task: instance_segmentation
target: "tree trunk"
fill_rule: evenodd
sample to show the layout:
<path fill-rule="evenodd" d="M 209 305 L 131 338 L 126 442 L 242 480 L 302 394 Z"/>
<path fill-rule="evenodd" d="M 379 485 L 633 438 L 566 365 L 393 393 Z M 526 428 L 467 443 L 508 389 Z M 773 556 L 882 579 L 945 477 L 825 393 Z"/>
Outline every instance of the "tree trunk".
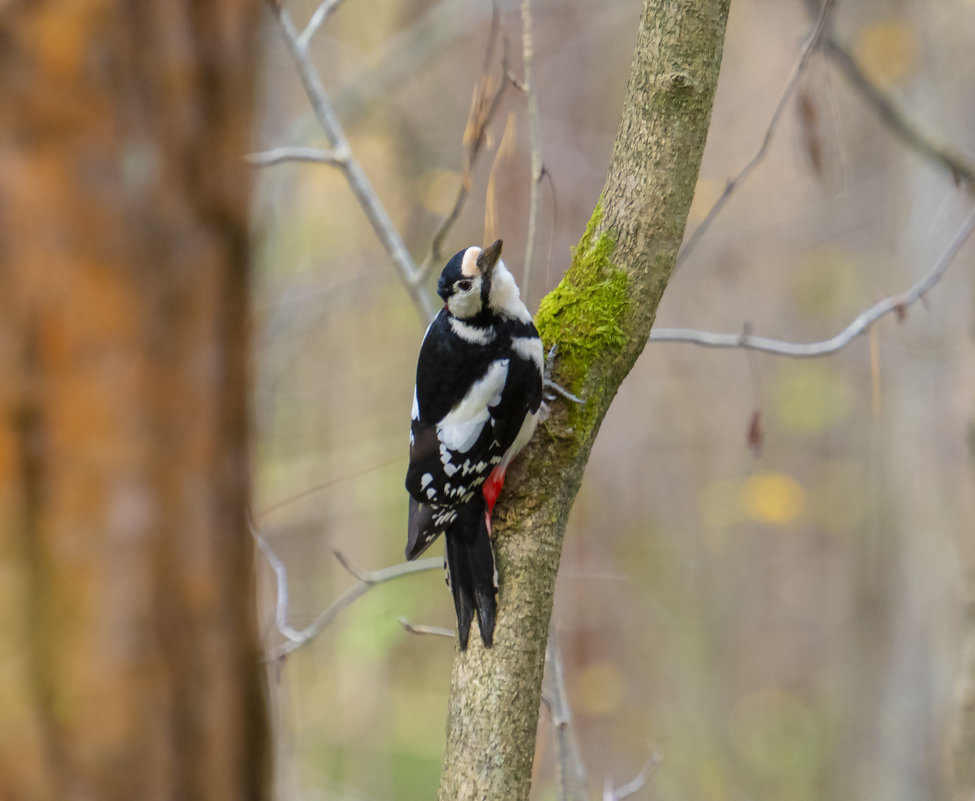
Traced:
<path fill-rule="evenodd" d="M 12 3 L 0 10 L 0 428 L 0 642 L 0 799 L 144 799 L 263 799 L 269 795 L 265 693 L 255 615 L 251 544 L 246 517 L 248 481 L 247 274 L 247 175 L 243 160 L 251 124 L 258 3 L 211 0 L 66 3 Z"/>
<path fill-rule="evenodd" d="M 546 346 L 560 346 L 555 378 L 587 400 L 581 408 L 558 400 L 548 421 L 541 426 L 523 459 L 511 471 L 493 522 L 500 586 L 498 623 L 493 649 L 485 650 L 474 636 L 468 651 L 457 653 L 453 669 L 440 800 L 528 798 L 546 642 L 556 575 L 567 518 L 598 428 L 618 388 L 646 344 L 658 304 L 673 267 L 693 195 L 708 128 L 721 57 L 729 0 L 646 0 L 619 131 L 602 196 L 562 283 L 542 302 L 537 321 Z"/>

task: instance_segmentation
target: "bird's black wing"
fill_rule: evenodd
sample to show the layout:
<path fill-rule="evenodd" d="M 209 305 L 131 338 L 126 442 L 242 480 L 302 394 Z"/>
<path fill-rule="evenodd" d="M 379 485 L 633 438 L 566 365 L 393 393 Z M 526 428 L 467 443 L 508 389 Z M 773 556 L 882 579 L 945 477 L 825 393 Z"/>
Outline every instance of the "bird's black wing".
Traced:
<path fill-rule="evenodd" d="M 411 424 L 410 461 L 406 478 L 406 487 L 412 497 L 408 534 L 407 556 L 414 559 L 455 520 L 457 508 L 470 501 L 504 453 L 497 440 L 490 407 L 503 399 L 510 359 L 497 359 L 498 348 L 489 344 L 479 348 L 463 342 L 450 330 L 448 316 L 442 312 L 431 325 L 421 347 L 417 371 L 416 397 Z"/>
<path fill-rule="evenodd" d="M 506 383 L 498 403 L 490 408 L 493 424 L 494 435 L 502 454 L 508 450 L 516 438 L 527 415 L 538 411 L 542 398 L 542 376 L 539 366 L 532 360 L 512 351 L 510 356 Z"/>

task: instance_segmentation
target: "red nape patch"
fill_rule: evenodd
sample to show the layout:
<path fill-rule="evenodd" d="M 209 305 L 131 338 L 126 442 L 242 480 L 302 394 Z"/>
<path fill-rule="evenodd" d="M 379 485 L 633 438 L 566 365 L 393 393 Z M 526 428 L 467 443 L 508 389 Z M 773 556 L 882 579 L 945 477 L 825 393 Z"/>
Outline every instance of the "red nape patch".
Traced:
<path fill-rule="evenodd" d="M 486 503 L 488 517 L 493 513 L 493 509 L 499 496 L 504 483 L 505 475 L 505 468 L 498 466 L 491 473 L 483 485 L 483 493 Z"/>

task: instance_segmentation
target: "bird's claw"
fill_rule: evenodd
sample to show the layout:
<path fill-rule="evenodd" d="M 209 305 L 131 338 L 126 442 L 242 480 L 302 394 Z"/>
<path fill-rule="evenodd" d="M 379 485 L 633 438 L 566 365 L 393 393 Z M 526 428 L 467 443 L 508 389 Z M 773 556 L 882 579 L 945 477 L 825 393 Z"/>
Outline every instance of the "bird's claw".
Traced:
<path fill-rule="evenodd" d="M 553 400 L 557 395 L 577 404 L 584 405 L 585 401 L 567 390 L 550 378 L 552 369 L 558 349 L 557 343 L 551 347 L 546 357 L 543 380 L 543 391 L 547 400 Z"/>

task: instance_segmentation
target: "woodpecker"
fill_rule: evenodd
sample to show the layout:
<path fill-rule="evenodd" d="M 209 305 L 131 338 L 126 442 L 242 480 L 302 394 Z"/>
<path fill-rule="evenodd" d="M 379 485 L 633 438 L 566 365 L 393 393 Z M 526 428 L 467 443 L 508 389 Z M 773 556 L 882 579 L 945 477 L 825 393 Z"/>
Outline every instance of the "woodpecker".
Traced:
<path fill-rule="evenodd" d="M 509 463 L 534 434 L 542 398 L 544 367 L 542 342 L 512 276 L 500 258 L 502 243 L 499 239 L 487 248 L 472 246 L 458 252 L 445 265 L 437 285 L 444 304 L 426 331 L 419 353 L 413 402 L 406 488 L 410 495 L 406 557 L 415 560 L 440 534 L 444 534 L 447 578 L 454 600 L 461 650 L 467 649 L 471 623 L 476 612 L 483 645 L 492 646 L 496 612 L 497 577 L 490 535 L 491 517 Z"/>

